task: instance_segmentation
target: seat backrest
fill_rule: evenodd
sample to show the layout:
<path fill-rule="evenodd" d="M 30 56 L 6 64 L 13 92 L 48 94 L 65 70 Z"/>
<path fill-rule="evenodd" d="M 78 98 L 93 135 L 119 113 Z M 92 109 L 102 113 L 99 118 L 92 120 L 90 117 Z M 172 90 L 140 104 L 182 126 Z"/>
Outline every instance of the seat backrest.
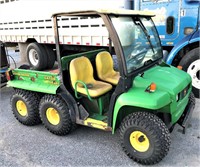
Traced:
<path fill-rule="evenodd" d="M 113 60 L 109 52 L 105 51 L 98 53 L 96 57 L 96 65 L 98 77 L 103 80 L 103 78 L 106 78 L 104 77 L 111 73 L 115 73 L 114 69 L 113 68 Z"/>
<path fill-rule="evenodd" d="M 75 89 L 75 84 L 77 80 L 81 80 L 82 82 L 87 83 L 85 84 L 92 83 L 94 81 L 93 74 L 93 68 L 91 63 L 89 59 L 83 56 L 81 57 L 80 57 L 73 59 L 70 63 L 70 75 L 71 83 L 74 89 Z"/>

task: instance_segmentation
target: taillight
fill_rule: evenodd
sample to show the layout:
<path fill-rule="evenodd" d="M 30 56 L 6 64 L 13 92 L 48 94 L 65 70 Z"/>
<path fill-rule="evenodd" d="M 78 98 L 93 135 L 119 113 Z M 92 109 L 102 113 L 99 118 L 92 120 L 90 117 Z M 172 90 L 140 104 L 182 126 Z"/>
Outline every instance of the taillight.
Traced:
<path fill-rule="evenodd" d="M 6 76 L 6 79 L 9 81 L 14 79 L 14 77 L 12 71 L 7 71 L 5 72 Z"/>

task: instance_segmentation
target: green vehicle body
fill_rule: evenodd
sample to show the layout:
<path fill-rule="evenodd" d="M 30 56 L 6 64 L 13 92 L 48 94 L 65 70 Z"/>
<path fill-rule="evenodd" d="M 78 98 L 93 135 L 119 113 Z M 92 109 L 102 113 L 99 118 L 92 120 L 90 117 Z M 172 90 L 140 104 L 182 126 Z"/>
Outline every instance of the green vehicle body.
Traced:
<path fill-rule="evenodd" d="M 121 94 L 117 99 L 115 103 L 113 114 L 112 123 L 112 133 L 114 134 L 116 127 L 117 118 L 120 117 L 121 112 L 125 112 L 127 116 L 127 114 L 134 111 L 134 108 L 148 109 L 148 111 L 153 112 L 157 111 L 163 113 L 170 113 L 171 124 L 175 124 L 179 119 L 183 113 L 188 102 L 188 97 L 190 94 L 192 88 L 191 85 L 191 77 L 187 73 L 164 63 L 159 66 L 154 67 L 146 71 L 142 77 L 138 75 L 138 76 L 133 79 L 133 83 L 132 87 L 128 91 Z M 8 82 L 8 86 L 10 87 L 32 91 L 50 94 L 57 94 L 57 91 L 60 86 L 60 82 L 58 73 L 50 72 L 38 71 L 19 69 L 13 69 L 12 72 L 14 79 Z M 79 57 L 83 54 L 75 54 L 75 55 L 63 57 L 62 62 L 63 69 L 67 69 L 69 62 L 75 57 Z M 145 92 L 145 89 L 153 82 L 155 82 L 157 86 L 157 90 L 152 93 Z M 177 103 L 177 96 L 181 91 L 187 89 L 187 93 L 183 99 L 180 99 Z M 123 109 L 131 106 L 131 112 Z M 91 57 L 90 52 L 87 52 L 89 56 L 87 57 Z M 98 52 L 103 50 L 101 49 L 96 51 Z"/>

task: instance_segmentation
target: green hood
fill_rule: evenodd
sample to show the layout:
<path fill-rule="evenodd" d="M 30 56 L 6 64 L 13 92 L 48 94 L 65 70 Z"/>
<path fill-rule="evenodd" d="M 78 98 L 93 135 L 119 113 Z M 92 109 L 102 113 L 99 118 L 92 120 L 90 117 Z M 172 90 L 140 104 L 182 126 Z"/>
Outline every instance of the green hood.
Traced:
<path fill-rule="evenodd" d="M 175 96 L 181 91 L 190 83 L 191 83 L 191 78 L 187 73 L 172 66 L 165 65 L 163 66 L 157 66 L 146 71 L 142 77 L 138 76 L 135 79 L 133 83 L 133 89 L 136 88 L 141 88 L 146 89 L 148 85 L 149 85 L 153 82 L 156 83 L 157 87 L 156 91 L 165 91 L 165 92 L 170 94 L 170 95 L 172 99 L 174 95 Z"/>
<path fill-rule="evenodd" d="M 132 106 L 150 109 L 155 110 L 159 109 L 167 105 L 173 101 L 176 101 L 176 98 L 178 94 L 179 93 L 191 83 L 191 77 L 185 72 L 174 67 L 167 65 L 163 64 L 165 65 L 156 66 L 144 72 L 143 76 L 138 76 L 134 78 L 133 82 L 133 86 L 126 92 L 120 95 L 117 100 L 116 104 L 115 109 L 119 109 L 123 106 Z M 151 93 L 145 91 L 146 89 L 153 81 L 156 85 L 156 91 Z"/>

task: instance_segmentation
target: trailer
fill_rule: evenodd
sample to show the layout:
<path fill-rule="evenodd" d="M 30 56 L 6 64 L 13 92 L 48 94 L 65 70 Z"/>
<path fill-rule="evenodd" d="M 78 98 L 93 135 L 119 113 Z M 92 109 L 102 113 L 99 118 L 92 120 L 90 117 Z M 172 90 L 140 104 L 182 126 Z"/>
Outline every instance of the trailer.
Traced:
<path fill-rule="evenodd" d="M 7 45 L 18 45 L 22 59 L 22 61 L 26 62 L 28 61 L 31 67 L 36 70 L 40 70 L 49 69 L 53 68 L 56 58 L 55 53 L 55 44 L 53 28 L 53 22 L 51 16 L 52 13 L 69 10 L 77 10 L 77 6 L 81 6 L 81 8 L 88 7 L 88 2 L 92 8 L 111 6 L 115 8 L 123 7 L 123 2 L 121 1 L 113 3 L 113 1 L 110 1 L 105 4 L 101 1 L 95 3 L 91 1 L 87 0 L 87 4 L 83 1 L 61 0 L 57 0 L 45 1 L 41 1 L 37 2 L 32 0 L 28 1 L 24 0 L 0 0 L 0 40 Z M 67 18 L 60 17 L 58 21 L 60 22 L 60 28 L 59 26 L 60 34 L 61 54 L 62 56 L 68 54 L 75 53 L 86 50 L 95 48 L 98 49 L 100 46 L 107 47 L 109 46 L 108 34 L 104 24 L 96 18 L 84 16 L 84 17 L 71 16 Z M 81 35 L 80 32 L 84 32 Z"/>
<path fill-rule="evenodd" d="M 196 97 L 200 97 L 200 47 L 199 42 L 200 44 L 200 39 L 199 35 L 200 31 L 199 23 L 200 15 L 199 13 L 200 9 L 199 4 L 200 6 L 199 0 L 140 0 L 136 1 L 131 1 L 129 5 L 130 10 L 131 9 L 154 11 L 156 15 L 153 19 L 159 34 L 161 40 L 162 48 L 168 52 L 164 58 L 167 63 L 176 66 L 182 66 L 183 70 L 187 72 L 191 75 L 192 79 L 193 91 Z"/>

